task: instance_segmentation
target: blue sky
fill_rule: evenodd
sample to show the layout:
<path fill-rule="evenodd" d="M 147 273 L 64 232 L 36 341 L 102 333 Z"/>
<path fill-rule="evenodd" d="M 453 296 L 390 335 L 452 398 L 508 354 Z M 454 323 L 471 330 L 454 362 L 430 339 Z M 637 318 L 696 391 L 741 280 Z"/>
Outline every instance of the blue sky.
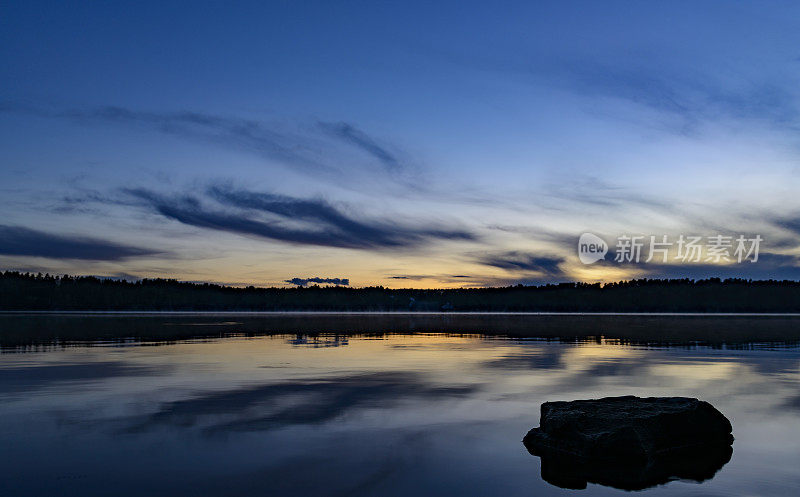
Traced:
<path fill-rule="evenodd" d="M 518 2 L 484 4 L 461 2 L 288 2 L 84 4 L 20 2 L 0 6 L 0 210 L 0 268 L 131 277 L 166 277 L 237 284 L 286 285 L 292 279 L 338 278 L 356 286 L 474 286 L 580 280 L 604 281 L 635 277 L 704 277 L 799 278 L 800 203 L 796 194 L 800 169 L 800 8 L 792 2 Z M 576 252 L 577 237 L 588 230 L 612 244 L 619 235 L 762 235 L 761 259 L 755 264 L 580 264 Z"/>

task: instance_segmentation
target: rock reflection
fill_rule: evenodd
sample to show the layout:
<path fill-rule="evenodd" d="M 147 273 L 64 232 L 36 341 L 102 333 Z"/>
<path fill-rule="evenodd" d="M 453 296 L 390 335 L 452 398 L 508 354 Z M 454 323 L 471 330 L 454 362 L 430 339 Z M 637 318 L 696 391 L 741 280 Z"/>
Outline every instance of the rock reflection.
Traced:
<path fill-rule="evenodd" d="M 544 452 L 528 449 L 531 454 L 541 457 L 541 478 L 550 484 L 567 489 L 586 489 L 588 482 L 624 490 L 642 490 L 677 480 L 700 482 L 710 479 L 732 458 L 733 446 L 715 445 L 694 447 L 690 450 L 676 451 L 648 460 L 637 460 L 589 459 L 554 451 Z"/>

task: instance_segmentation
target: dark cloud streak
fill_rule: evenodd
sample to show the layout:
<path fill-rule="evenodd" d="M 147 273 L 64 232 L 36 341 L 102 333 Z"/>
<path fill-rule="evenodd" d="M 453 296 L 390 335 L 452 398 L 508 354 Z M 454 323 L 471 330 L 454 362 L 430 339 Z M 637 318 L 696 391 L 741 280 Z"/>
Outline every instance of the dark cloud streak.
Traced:
<path fill-rule="evenodd" d="M 318 126 L 329 134 L 354 146 L 362 150 L 377 159 L 390 171 L 394 171 L 400 168 L 399 160 L 384 147 L 378 144 L 376 140 L 371 137 L 351 124 L 345 122 L 331 123 L 320 122 Z"/>
<path fill-rule="evenodd" d="M 230 148 L 251 152 L 271 160 L 275 160 L 308 170 L 331 170 L 319 160 L 306 144 L 307 139 L 270 127 L 258 121 L 214 115 L 190 111 L 174 112 L 141 112 L 113 106 L 107 106 L 94 109 L 82 110 L 74 110 L 56 113 L 54 117 L 63 117 L 81 121 L 95 121 L 122 124 L 136 124 L 146 126 L 162 133 L 203 142 L 210 142 Z"/>
<path fill-rule="evenodd" d="M 19 113 L 54 119 L 65 119 L 86 124 L 111 124 L 140 127 L 161 133 L 206 144 L 211 143 L 225 148 L 247 152 L 297 168 L 305 172 L 322 172 L 333 173 L 334 169 L 323 162 L 318 154 L 310 144 L 313 140 L 309 137 L 291 133 L 286 130 L 259 121 L 190 111 L 170 112 L 151 112 L 137 111 L 117 106 L 105 106 L 93 108 L 64 110 L 51 110 L 4 101 L 0 106 L 0 112 L 11 113 Z"/>
<path fill-rule="evenodd" d="M 166 197 L 142 188 L 134 188 L 122 190 L 127 194 L 163 216 L 187 225 L 287 242 L 296 244 L 361 249 L 382 249 L 415 247 L 436 240 L 474 240 L 475 236 L 467 231 L 430 226 L 422 227 L 412 227 L 392 221 L 361 221 L 353 219 L 323 200 L 307 200 L 266 193 L 218 187 L 211 187 L 207 192 L 210 198 L 220 203 L 224 208 L 208 207 L 195 196 L 187 195 Z M 303 221 L 310 226 L 292 227 L 298 221 Z M 261 214 L 273 216 L 268 219 Z"/>
<path fill-rule="evenodd" d="M 552 256 L 539 256 L 532 254 L 517 252 L 506 252 L 499 254 L 493 254 L 485 256 L 479 259 L 480 263 L 485 265 L 513 271 L 528 271 L 544 273 L 553 276 L 559 276 L 563 275 L 560 265 L 564 262 L 564 258 Z"/>
<path fill-rule="evenodd" d="M 30 256 L 57 259 L 72 259 L 106 261 L 118 261 L 134 257 L 153 255 L 160 253 L 154 250 L 125 245 L 93 238 L 65 235 L 52 234 L 23 227 L 0 225 L 0 254 L 14 256 Z"/>
<path fill-rule="evenodd" d="M 81 109 L 53 110 L 11 102 L 0 102 L 0 113 L 20 113 L 46 118 L 65 119 L 85 124 L 110 124 L 140 127 L 161 133 L 206 144 L 212 143 L 225 148 L 247 152 L 294 167 L 308 173 L 336 173 L 336 168 L 331 166 L 324 157 L 332 151 L 321 151 L 323 134 L 362 150 L 379 161 L 388 172 L 398 172 L 402 167 L 395 154 L 368 134 L 347 122 L 317 122 L 317 133 L 309 133 L 255 120 L 190 111 L 164 112 L 154 112 L 140 111 L 118 106 L 105 106 Z"/>
<path fill-rule="evenodd" d="M 300 278 L 296 277 L 291 279 L 285 280 L 285 282 L 303 287 L 307 286 L 309 283 L 324 284 L 331 284 L 339 286 L 347 286 L 351 283 L 348 278 L 322 278 L 318 277 L 306 278 Z"/>

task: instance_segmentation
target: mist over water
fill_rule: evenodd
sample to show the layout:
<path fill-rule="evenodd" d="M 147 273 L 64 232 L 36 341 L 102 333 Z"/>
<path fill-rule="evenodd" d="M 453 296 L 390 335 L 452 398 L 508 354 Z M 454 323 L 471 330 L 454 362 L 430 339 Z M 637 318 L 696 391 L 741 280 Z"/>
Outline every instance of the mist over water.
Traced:
<path fill-rule="evenodd" d="M 530 455 L 520 441 L 529 428 L 539 425 L 539 406 L 546 401 L 597 398 L 602 396 L 693 396 L 710 402 L 732 421 L 735 440 L 731 459 L 712 478 L 700 482 L 676 481 L 644 490 L 645 495 L 793 495 L 800 484 L 800 348 L 765 344 L 760 347 L 624 345 L 608 338 L 576 341 L 439 333 L 339 334 L 333 324 L 314 333 L 110 343 L 107 341 L 6 349 L 0 354 L 0 495 L 620 495 L 620 490 L 589 483 L 587 491 L 569 491 L 544 482 L 539 458 Z"/>

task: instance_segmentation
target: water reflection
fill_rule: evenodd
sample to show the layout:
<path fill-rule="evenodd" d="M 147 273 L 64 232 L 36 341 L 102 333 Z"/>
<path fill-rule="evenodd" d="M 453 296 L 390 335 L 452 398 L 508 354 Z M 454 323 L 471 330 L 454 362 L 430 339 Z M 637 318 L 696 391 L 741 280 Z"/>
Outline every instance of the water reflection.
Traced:
<path fill-rule="evenodd" d="M 347 336 L 334 335 L 333 337 L 315 335 L 311 336 L 307 335 L 299 334 L 293 338 L 288 340 L 289 343 L 295 346 L 302 346 L 315 348 L 326 347 L 336 347 L 348 345 L 349 341 Z"/>
<path fill-rule="evenodd" d="M 650 460 L 623 461 L 606 459 L 586 459 L 562 453 L 552 452 L 540 453 L 528 447 L 529 452 L 533 455 L 541 457 L 541 473 L 542 479 L 553 485 L 567 489 L 586 489 L 588 482 L 624 490 L 642 490 L 677 480 L 686 480 L 698 483 L 711 479 L 731 458 L 734 447 L 722 445 L 694 447 L 690 450 L 678 451 L 656 457 Z"/>
<path fill-rule="evenodd" d="M 318 321 L 313 335 L 293 333 L 168 342 L 159 348 L 127 344 L 61 348 L 0 354 L 0 495 L 28 496 L 49 495 L 273 495 L 368 496 L 447 495 L 562 496 L 565 490 L 545 482 L 586 482 L 586 495 L 618 494 L 620 476 L 547 458 L 541 465 L 519 443 L 520 434 L 537 425 L 541 402 L 618 395 L 702 397 L 728 415 L 736 428 L 736 451 L 726 465 L 723 456 L 702 466 L 637 469 L 633 472 L 639 487 L 673 477 L 701 481 L 725 464 L 713 477 L 700 484 L 678 481 L 643 491 L 670 495 L 793 495 L 800 484 L 800 409 L 800 350 L 793 348 L 762 350 L 693 347 L 673 348 L 632 346 L 606 340 L 584 342 L 501 339 L 477 335 L 419 334 L 342 335 L 321 333 Z"/>
<path fill-rule="evenodd" d="M 70 388 L 70 384 L 83 383 L 115 377 L 138 376 L 164 374 L 169 368 L 168 364 L 157 367 L 140 365 L 123 361 L 98 361 L 84 363 L 66 364 L 25 365 L 0 369 L 0 395 L 6 395 L 14 393 L 31 393 L 37 390 L 59 388 Z"/>
<path fill-rule="evenodd" d="M 472 395 L 476 386 L 438 386 L 427 383 L 419 373 L 394 371 L 328 377 L 311 380 L 265 384 L 216 392 L 206 393 L 187 399 L 162 404 L 157 411 L 131 429 L 135 431 L 151 428 L 155 425 L 168 424 L 182 427 L 201 426 L 204 432 L 209 433 L 224 431 L 266 431 L 292 425 L 319 424 L 335 420 L 349 412 L 370 407 L 388 409 L 401 402 L 412 400 L 419 402 L 431 399 Z"/>
<path fill-rule="evenodd" d="M 370 334 L 425 333 L 477 334 L 512 337 L 531 337 L 560 341 L 614 340 L 621 344 L 652 345 L 703 345 L 748 348 L 760 348 L 782 343 L 800 344 L 800 315 L 623 315 L 456 313 L 216 313 L 27 313 L 0 313 L 0 349 L 74 343 L 88 344 L 99 341 L 119 341 L 178 340 L 202 337 L 221 337 L 233 334 L 248 336 L 268 334 L 293 334 L 307 336 Z"/>

